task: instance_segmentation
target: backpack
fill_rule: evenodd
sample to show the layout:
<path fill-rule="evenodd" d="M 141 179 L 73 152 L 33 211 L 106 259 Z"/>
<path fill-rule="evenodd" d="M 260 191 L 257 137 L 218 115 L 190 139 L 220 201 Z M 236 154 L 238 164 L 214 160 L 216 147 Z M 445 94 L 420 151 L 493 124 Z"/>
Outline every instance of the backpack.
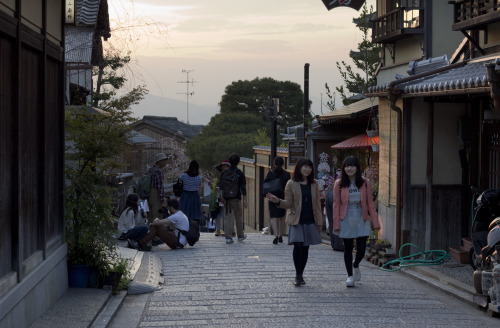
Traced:
<path fill-rule="evenodd" d="M 222 198 L 228 199 L 235 198 L 238 194 L 240 190 L 239 183 L 238 184 L 239 176 L 238 170 L 232 169 L 228 169 L 221 173 L 220 184 L 220 188 L 222 192 Z"/>
<path fill-rule="evenodd" d="M 185 236 L 189 245 L 192 246 L 198 241 L 200 237 L 200 233 L 199 226 L 198 222 L 190 219 L 188 217 L 189 223 L 189 229 L 188 231 L 177 229 L 177 230 Z"/>
<path fill-rule="evenodd" d="M 137 187 L 137 193 L 141 199 L 148 199 L 151 192 L 151 179 L 152 175 L 158 171 L 160 169 L 156 168 L 147 172 L 138 180 Z"/>

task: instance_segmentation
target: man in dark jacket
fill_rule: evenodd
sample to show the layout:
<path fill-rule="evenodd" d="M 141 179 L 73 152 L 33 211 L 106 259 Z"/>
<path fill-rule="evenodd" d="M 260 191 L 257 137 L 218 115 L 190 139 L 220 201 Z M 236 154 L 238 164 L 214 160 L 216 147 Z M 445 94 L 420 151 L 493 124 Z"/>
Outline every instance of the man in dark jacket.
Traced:
<path fill-rule="evenodd" d="M 247 236 L 243 231 L 243 214 L 241 201 L 243 198 L 243 206 L 247 208 L 246 178 L 241 170 L 236 167 L 240 161 L 240 156 L 234 152 L 229 158 L 230 168 L 224 171 L 221 175 L 220 187 L 221 189 L 222 201 L 225 207 L 224 226 L 224 230 L 227 244 L 234 243 L 232 236 L 234 229 L 234 224 L 236 221 L 236 226 L 238 241 L 243 241 Z M 225 193 L 224 188 L 229 188 L 224 186 L 224 181 L 226 176 L 228 177 L 236 173 L 238 187 L 236 193 L 230 198 L 224 196 Z"/>

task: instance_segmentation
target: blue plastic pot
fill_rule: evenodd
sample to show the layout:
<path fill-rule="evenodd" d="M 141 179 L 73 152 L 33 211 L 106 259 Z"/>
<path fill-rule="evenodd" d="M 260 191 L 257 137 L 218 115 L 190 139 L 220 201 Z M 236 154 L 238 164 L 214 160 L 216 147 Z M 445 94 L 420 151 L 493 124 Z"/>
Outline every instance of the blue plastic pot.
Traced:
<path fill-rule="evenodd" d="M 69 265 L 68 268 L 68 284 L 70 288 L 86 288 L 88 287 L 89 275 L 89 266 L 87 265 Z"/>

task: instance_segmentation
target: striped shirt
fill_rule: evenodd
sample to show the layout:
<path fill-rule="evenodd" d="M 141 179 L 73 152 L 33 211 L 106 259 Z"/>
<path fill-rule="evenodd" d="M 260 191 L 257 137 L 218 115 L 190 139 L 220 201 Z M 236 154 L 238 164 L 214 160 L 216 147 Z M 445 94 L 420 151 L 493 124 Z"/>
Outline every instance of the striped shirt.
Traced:
<path fill-rule="evenodd" d="M 189 176 L 187 173 L 183 173 L 179 178 L 183 181 L 183 190 L 186 191 L 198 191 L 200 186 L 202 182 L 202 178 L 199 175 L 194 177 Z"/>

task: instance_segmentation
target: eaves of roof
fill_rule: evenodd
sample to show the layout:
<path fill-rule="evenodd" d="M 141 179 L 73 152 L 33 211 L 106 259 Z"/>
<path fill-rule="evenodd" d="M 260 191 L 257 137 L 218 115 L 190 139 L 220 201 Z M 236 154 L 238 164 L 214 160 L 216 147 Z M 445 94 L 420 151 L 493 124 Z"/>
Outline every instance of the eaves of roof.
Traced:
<path fill-rule="evenodd" d="M 488 58 L 482 58 L 461 63 L 458 65 L 449 65 L 449 68 L 439 69 L 433 72 L 429 72 L 423 76 L 412 79 L 410 77 L 406 78 L 401 83 L 397 83 L 397 80 L 392 82 L 394 85 L 393 91 L 398 93 L 402 97 L 442 96 L 447 95 L 482 94 L 488 94 L 490 91 L 490 86 L 488 81 L 486 65 L 493 63 L 497 66 L 496 71 L 500 70 L 500 58 L 496 57 L 490 57 Z M 369 96 L 387 97 L 387 92 L 389 91 L 391 83 L 387 83 L 369 88 Z"/>
<path fill-rule="evenodd" d="M 133 130 L 128 133 L 128 142 L 132 144 L 152 144 L 157 142 L 157 140 L 134 130 Z"/>
<path fill-rule="evenodd" d="M 378 109 L 378 103 L 379 101 L 377 97 L 370 98 L 366 98 L 346 106 L 342 108 L 336 109 L 326 114 L 317 116 L 318 123 L 324 123 L 330 121 L 345 119 L 350 119 L 355 118 L 360 115 L 365 113 L 369 113 L 372 109 Z"/>
<path fill-rule="evenodd" d="M 202 125 L 192 125 L 188 124 L 178 121 L 178 119 L 174 117 L 147 116 L 146 116 L 144 116 L 142 120 L 137 122 L 132 125 L 135 126 L 142 123 L 148 124 L 157 128 L 179 136 L 185 139 L 192 139 L 196 134 L 200 133 L 203 127 Z"/>

